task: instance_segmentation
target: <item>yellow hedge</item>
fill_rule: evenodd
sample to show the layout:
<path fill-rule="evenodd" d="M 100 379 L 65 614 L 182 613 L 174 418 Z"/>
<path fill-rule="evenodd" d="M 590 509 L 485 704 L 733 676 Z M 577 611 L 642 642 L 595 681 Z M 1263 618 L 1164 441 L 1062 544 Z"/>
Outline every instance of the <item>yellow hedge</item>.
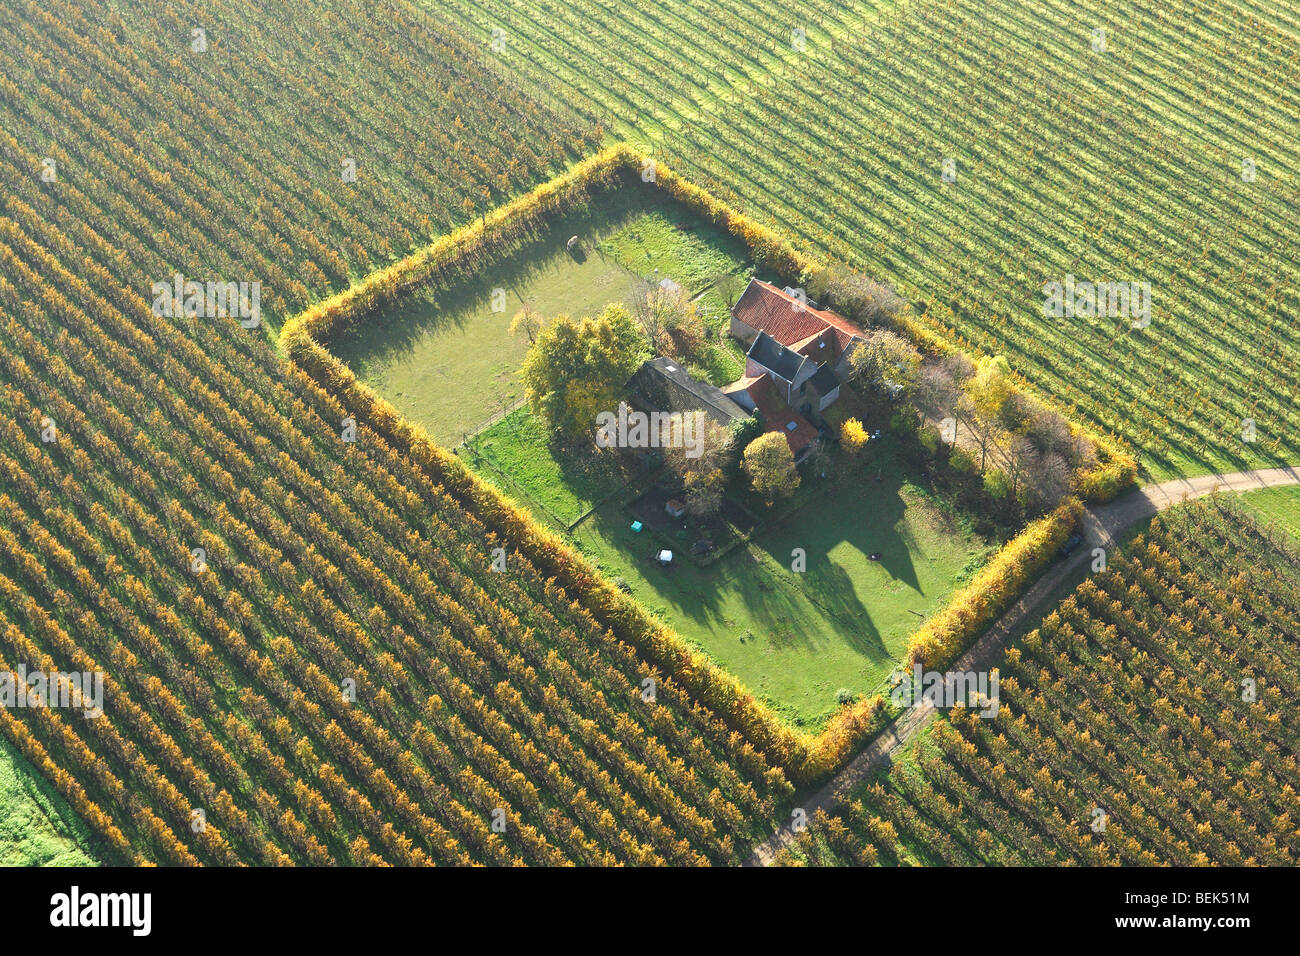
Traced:
<path fill-rule="evenodd" d="M 538 186 L 532 191 L 447 235 L 441 237 L 395 263 L 370 274 L 347 289 L 310 307 L 287 322 L 281 331 L 280 342 L 290 352 L 304 334 L 324 343 L 345 322 L 413 289 L 438 269 L 488 248 L 491 239 L 519 220 L 533 220 L 540 215 L 562 209 L 587 188 L 599 182 L 607 181 L 628 163 L 628 148 L 621 145 L 605 150 L 579 163 L 563 174 Z"/>
<path fill-rule="evenodd" d="M 910 639 L 908 652 L 909 664 L 920 663 L 930 669 L 942 669 L 954 660 L 1027 590 L 1053 560 L 1077 524 L 1084 507 L 1078 499 L 1070 499 L 1054 512 L 1030 524 L 1015 538 L 1000 550 L 982 571 Z"/>
<path fill-rule="evenodd" d="M 603 626 L 608 627 L 686 687 L 698 700 L 743 735 L 775 765 L 793 772 L 804 764 L 812 739 L 789 728 L 767 707 L 753 698 L 733 676 L 719 668 L 706 656 L 688 646 L 673 630 L 650 616 L 640 604 L 617 589 L 565 541 L 535 521 L 530 514 L 467 468 L 460 459 L 434 443 L 421 427 L 403 418 L 392 405 L 356 378 L 349 367 L 306 336 L 297 336 L 292 343 L 291 357 L 341 402 L 358 420 L 366 423 L 428 473 L 488 526 L 583 604 Z"/>

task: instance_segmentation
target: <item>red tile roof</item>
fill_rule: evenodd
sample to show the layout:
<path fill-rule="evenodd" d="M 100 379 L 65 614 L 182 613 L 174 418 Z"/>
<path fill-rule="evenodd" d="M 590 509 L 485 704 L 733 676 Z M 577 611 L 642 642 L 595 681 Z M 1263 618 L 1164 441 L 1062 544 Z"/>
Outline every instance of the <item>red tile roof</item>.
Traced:
<path fill-rule="evenodd" d="M 834 330 L 840 354 L 854 337 L 865 337 L 865 333 L 850 321 L 829 310 L 812 308 L 772 284 L 752 278 L 749 284 L 732 310 L 733 317 L 756 330 L 765 332 L 782 345 L 801 351 L 795 345 L 814 339 L 829 327 Z"/>
<path fill-rule="evenodd" d="M 819 332 L 789 346 L 791 350 L 810 358 L 819 364 L 829 363 L 833 366 L 838 360 L 839 355 L 842 349 L 837 330 L 829 327 L 825 327 Z"/>
<path fill-rule="evenodd" d="M 781 398 L 769 376 L 765 374 L 749 381 L 746 389 L 762 417 L 765 432 L 777 431 L 785 436 L 792 452 L 797 455 L 800 451 L 813 443 L 818 437 L 817 430 Z"/>

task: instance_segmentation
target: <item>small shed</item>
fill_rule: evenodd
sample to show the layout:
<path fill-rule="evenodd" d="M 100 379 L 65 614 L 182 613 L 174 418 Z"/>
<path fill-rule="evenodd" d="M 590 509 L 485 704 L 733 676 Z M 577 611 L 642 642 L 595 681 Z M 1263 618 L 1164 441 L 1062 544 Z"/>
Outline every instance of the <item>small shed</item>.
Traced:
<path fill-rule="evenodd" d="M 665 511 L 673 518 L 682 518 L 686 513 L 686 505 L 680 500 L 675 498 L 669 500 L 665 506 Z"/>
<path fill-rule="evenodd" d="M 671 550 L 665 550 L 658 551 L 657 558 L 661 565 L 667 566 L 671 564 L 673 559 L 673 554 Z"/>

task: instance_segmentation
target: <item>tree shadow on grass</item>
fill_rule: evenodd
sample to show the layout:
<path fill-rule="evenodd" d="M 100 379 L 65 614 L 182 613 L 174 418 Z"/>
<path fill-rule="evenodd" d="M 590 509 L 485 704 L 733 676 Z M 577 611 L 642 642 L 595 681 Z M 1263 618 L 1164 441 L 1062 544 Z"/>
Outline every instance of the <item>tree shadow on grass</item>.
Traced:
<path fill-rule="evenodd" d="M 573 257 L 564 248 L 569 229 L 562 224 L 543 238 L 528 243 L 507 259 L 489 268 L 488 273 L 457 283 L 448 289 L 439 289 L 433 284 L 422 287 L 398 304 L 361 320 L 356 328 L 339 336 L 331 345 L 333 351 L 351 365 L 372 364 L 385 365 L 407 358 L 428 335 L 465 330 L 490 304 L 495 288 L 505 290 L 507 297 L 500 317 L 506 323 L 528 299 L 528 290 L 544 275 L 574 263 Z M 596 252 L 602 263 L 606 258 Z"/>
<path fill-rule="evenodd" d="M 661 606 L 673 615 L 714 630 L 750 631 L 754 638 L 784 649 L 801 647 L 814 652 L 833 634 L 874 663 L 893 658 L 869 607 L 863 602 L 862 591 L 869 556 L 875 553 L 888 581 L 899 585 L 880 598 L 903 607 L 922 591 L 915 559 L 921 545 L 907 519 L 909 504 L 896 460 L 891 456 L 832 481 L 805 505 L 762 531 L 750 544 L 701 569 L 682 554 L 671 568 L 660 568 L 654 556 L 662 547 L 685 550 L 692 537 L 665 540 L 648 532 L 633 533 L 629 526 L 632 519 L 622 507 L 603 506 L 587 520 L 626 564 L 654 586 L 656 593 L 636 595 L 649 607 Z M 800 574 L 791 569 L 794 548 L 804 549 L 806 570 Z M 747 621 L 735 620 L 734 599 L 744 605 Z M 844 555 L 844 544 L 858 555 Z M 839 562 L 830 552 L 840 549 Z"/>
<path fill-rule="evenodd" d="M 711 565 L 699 567 L 683 553 L 693 535 L 680 540 L 630 528 L 632 517 L 618 504 L 607 504 L 598 509 L 575 530 L 580 539 L 584 528 L 597 533 L 617 554 L 598 556 L 619 566 L 609 570 L 618 578 L 622 569 L 633 570 L 654 589 L 649 593 L 634 587 L 634 596 L 652 610 L 661 610 L 704 628 L 733 633 L 739 638 L 764 642 L 781 649 L 802 648 L 813 653 L 836 636 L 874 663 L 890 656 L 868 610 L 859 601 L 848 573 L 826 561 L 814 589 L 795 579 L 788 562 L 781 564 L 773 554 L 741 547 Z M 662 568 L 655 556 L 664 547 L 676 552 L 673 566 Z M 736 602 L 744 607 L 744 618 L 735 613 Z"/>
<path fill-rule="evenodd" d="M 858 594 L 861 582 L 830 554 L 840 545 L 847 545 L 868 562 L 872 554 L 889 579 L 918 594 L 921 588 L 913 556 L 919 546 L 906 519 L 909 504 L 902 494 L 902 478 L 893 472 L 880 481 L 867 481 L 859 475 L 845 476 L 828 484 L 823 500 L 816 500 L 767 529 L 756 542 L 777 569 L 790 569 L 794 548 L 803 549 L 807 569 L 797 577 L 796 586 L 835 623 L 854 649 L 877 660 L 889 656 L 871 613 Z M 906 601 L 905 593 L 899 593 L 890 600 Z"/>
<path fill-rule="evenodd" d="M 585 503 L 579 512 L 568 520 L 575 521 L 589 508 L 621 490 L 629 487 L 629 481 L 635 474 L 618 454 L 598 448 L 588 434 L 567 442 L 553 437 L 548 442 L 548 449 L 559 470 L 563 483 L 575 499 Z"/>

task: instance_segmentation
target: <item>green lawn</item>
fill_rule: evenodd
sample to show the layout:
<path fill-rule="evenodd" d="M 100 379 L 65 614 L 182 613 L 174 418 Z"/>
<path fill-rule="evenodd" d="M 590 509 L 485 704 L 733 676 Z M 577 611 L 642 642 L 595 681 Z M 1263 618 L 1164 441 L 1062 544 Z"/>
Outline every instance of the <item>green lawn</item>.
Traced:
<path fill-rule="evenodd" d="M 6 740 L 0 737 L 0 866 L 94 866 L 96 862 L 92 855 L 93 835 L 62 798 Z"/>
<path fill-rule="evenodd" d="M 1300 486 L 1271 488 L 1247 493 L 1241 496 L 1243 503 L 1257 514 L 1265 526 L 1274 525 L 1289 532 L 1294 536 L 1300 539 Z"/>
<path fill-rule="evenodd" d="M 665 570 L 652 559 L 660 541 L 631 531 L 627 511 L 615 505 L 604 505 L 572 531 L 573 540 L 610 576 L 626 581 L 635 596 L 795 725 L 816 731 L 835 710 L 840 687 L 859 695 L 878 689 L 904 652 L 908 638 L 991 553 L 992 548 L 946 514 L 903 477 L 889 456 L 878 463 L 885 477 L 877 483 L 875 466 L 837 480 L 828 478 L 823 494 L 715 565 L 702 569 L 684 560 Z M 791 570 L 793 548 L 806 552 L 806 570 L 802 575 Z"/>
<path fill-rule="evenodd" d="M 693 296 L 705 291 L 720 272 L 737 270 L 743 257 L 743 250 L 731 239 L 679 207 L 667 206 L 646 212 L 600 241 L 598 249 L 636 274 L 649 278 L 671 278 Z"/>
<path fill-rule="evenodd" d="M 582 456 L 566 452 L 549 441 L 544 424 L 524 407 L 513 412 L 473 438 L 465 456 L 508 494 L 531 506 L 540 505 L 542 511 L 563 527 L 570 525 L 597 503 L 625 485 L 624 477 L 617 468 L 618 459 L 613 455 Z M 480 455 L 489 468 L 475 458 Z M 500 476 L 503 472 L 509 478 L 503 482 Z"/>
<path fill-rule="evenodd" d="M 523 398 L 523 388 L 517 374 L 527 349 L 526 340 L 508 335 L 509 322 L 525 302 L 547 317 L 565 313 L 577 317 L 596 314 L 611 302 L 626 301 L 641 279 L 671 278 L 695 295 L 704 293 L 699 303 L 713 329 L 720 328 L 726 306 L 706 289 L 718 271 L 745 271 L 745 250 L 736 241 L 658 192 L 638 185 L 599 192 L 586 207 L 554 220 L 547 233 L 479 281 L 435 296 L 431 291 L 418 295 L 330 346 L 337 355 L 409 419 L 422 425 L 439 443 L 454 447 L 484 422 Z M 717 383 L 735 380 L 743 366 L 724 343 L 713 343 L 699 371 Z M 564 246 L 572 234 L 581 237 L 583 252 L 575 257 Z M 505 290 L 505 309 L 493 312 L 493 292 Z"/>
<path fill-rule="evenodd" d="M 682 554 L 670 570 L 660 567 L 654 557 L 666 542 L 647 527 L 636 533 L 630 527 L 633 517 L 623 503 L 632 493 L 626 475 L 598 464 L 606 457 L 569 452 L 547 441 L 543 427 L 523 408 L 481 433 L 462 454 L 498 487 L 559 527 L 567 528 L 600 501 L 605 502 L 568 532 L 570 539 L 612 579 L 625 581 L 638 601 L 659 615 L 796 726 L 817 730 L 836 709 L 841 687 L 859 696 L 879 689 L 905 650 L 908 638 L 994 550 L 909 481 L 885 439 L 870 446 L 863 460 L 824 480 L 803 469 L 803 482 L 783 515 L 758 532 L 750 542 L 703 569 Z M 670 547 L 680 552 L 701 532 L 667 532 Z M 806 555 L 806 571 L 792 571 L 792 552 L 800 547 Z"/>

